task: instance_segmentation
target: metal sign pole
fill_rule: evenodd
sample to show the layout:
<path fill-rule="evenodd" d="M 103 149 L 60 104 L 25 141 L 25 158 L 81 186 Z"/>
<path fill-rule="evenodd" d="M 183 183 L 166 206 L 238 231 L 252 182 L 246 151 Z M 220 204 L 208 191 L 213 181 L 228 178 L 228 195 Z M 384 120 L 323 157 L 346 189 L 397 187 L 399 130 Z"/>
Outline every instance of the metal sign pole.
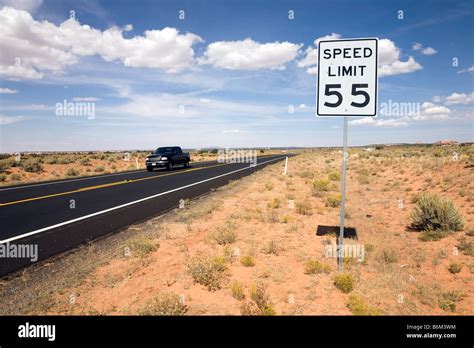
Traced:
<path fill-rule="evenodd" d="M 342 272 L 343 252 L 343 248 L 344 226 L 345 204 L 346 179 L 346 167 L 348 156 L 347 148 L 348 128 L 348 117 L 344 115 L 343 138 L 343 149 L 342 172 L 342 186 L 341 199 L 340 222 L 340 229 L 338 251 L 339 251 L 338 256 L 338 270 Z"/>

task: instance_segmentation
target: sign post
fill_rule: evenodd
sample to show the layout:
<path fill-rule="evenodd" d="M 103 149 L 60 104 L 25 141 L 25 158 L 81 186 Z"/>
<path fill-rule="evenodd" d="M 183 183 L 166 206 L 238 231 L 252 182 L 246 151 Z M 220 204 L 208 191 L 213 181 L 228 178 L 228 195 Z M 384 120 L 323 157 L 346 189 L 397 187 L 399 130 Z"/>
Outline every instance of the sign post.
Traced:
<path fill-rule="evenodd" d="M 344 226 L 346 179 L 346 174 L 348 155 L 347 149 L 348 129 L 348 117 L 366 116 L 375 117 L 377 112 L 378 58 L 378 38 L 365 38 L 363 39 L 351 39 L 320 41 L 318 47 L 318 74 L 317 99 L 316 103 L 317 109 L 317 116 L 324 117 L 344 117 L 343 138 L 342 177 L 340 223 L 340 231 L 338 241 L 338 270 L 342 272 Z"/>

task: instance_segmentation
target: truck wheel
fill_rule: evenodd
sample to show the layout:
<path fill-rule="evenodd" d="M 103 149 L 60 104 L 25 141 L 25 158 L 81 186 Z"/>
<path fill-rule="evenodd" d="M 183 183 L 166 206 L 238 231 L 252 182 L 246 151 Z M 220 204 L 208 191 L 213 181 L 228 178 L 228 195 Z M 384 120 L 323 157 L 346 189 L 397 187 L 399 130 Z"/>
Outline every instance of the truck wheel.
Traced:
<path fill-rule="evenodd" d="M 189 162 L 186 161 L 184 164 L 184 168 L 189 168 Z"/>
<path fill-rule="evenodd" d="M 167 165 L 167 169 L 170 170 L 172 170 L 173 169 L 173 165 L 170 161 Z"/>
<path fill-rule="evenodd" d="M 147 171 L 151 172 L 152 170 L 153 172 L 153 168 L 151 167 L 147 167 Z"/>

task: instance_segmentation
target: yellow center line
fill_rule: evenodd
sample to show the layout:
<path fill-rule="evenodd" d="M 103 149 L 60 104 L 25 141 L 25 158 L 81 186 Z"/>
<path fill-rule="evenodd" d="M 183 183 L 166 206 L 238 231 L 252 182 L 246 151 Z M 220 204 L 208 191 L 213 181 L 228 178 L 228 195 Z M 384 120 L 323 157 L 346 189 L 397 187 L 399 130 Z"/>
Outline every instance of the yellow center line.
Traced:
<path fill-rule="evenodd" d="M 104 184 L 85 187 L 69 191 L 63 192 L 47 195 L 35 197 L 14 201 L 4 203 L 0 203 L 0 207 L 10 205 L 39 200 L 81 192 L 99 189 L 114 186 L 133 183 L 141 181 L 160 178 L 166 176 L 181 174 L 193 171 L 201 170 L 226 165 L 225 163 L 223 164 L 219 164 L 206 167 L 197 168 L 193 168 L 183 171 L 155 176 L 120 181 Z"/>

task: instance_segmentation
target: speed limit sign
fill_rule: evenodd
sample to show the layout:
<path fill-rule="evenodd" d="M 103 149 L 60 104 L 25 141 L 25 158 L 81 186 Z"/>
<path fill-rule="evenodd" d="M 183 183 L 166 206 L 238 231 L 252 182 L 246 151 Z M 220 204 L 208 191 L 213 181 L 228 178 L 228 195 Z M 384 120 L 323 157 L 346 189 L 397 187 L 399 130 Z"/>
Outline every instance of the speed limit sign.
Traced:
<path fill-rule="evenodd" d="M 365 39 L 353 39 L 320 41 L 318 49 L 318 77 L 317 116 L 376 116 L 377 110 L 377 81 L 378 41 L 375 37 Z"/>

